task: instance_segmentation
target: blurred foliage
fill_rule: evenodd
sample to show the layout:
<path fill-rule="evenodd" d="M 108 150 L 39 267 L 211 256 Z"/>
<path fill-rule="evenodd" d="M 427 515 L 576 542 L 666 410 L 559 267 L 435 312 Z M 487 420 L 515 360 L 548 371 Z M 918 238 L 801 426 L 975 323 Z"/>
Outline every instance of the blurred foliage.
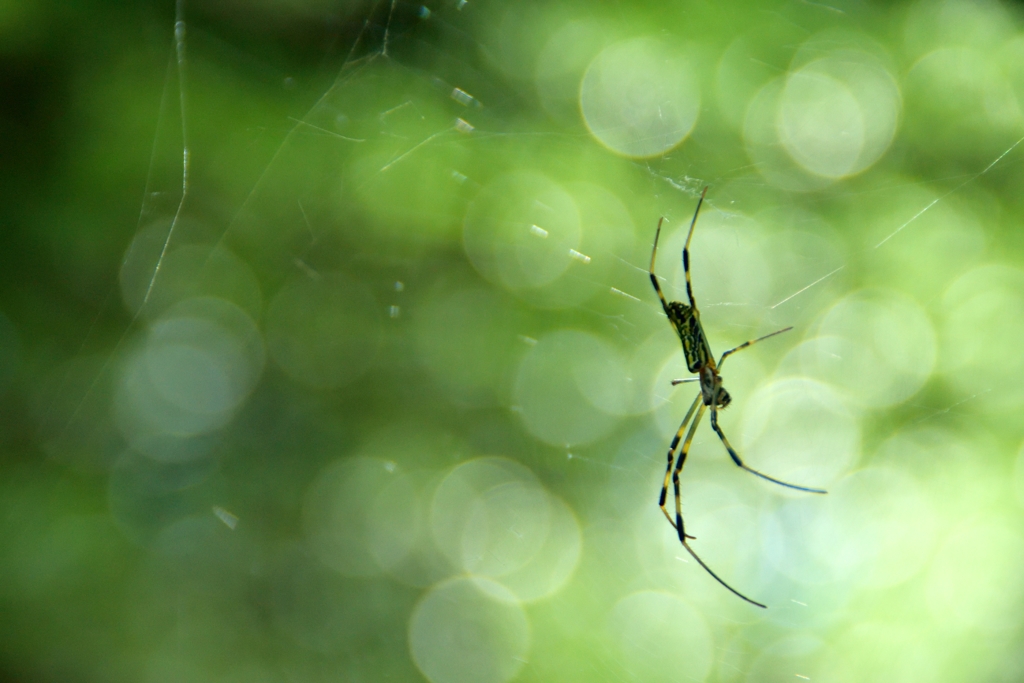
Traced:
<path fill-rule="evenodd" d="M 0 8 L 0 218 L 0 678 L 23 681 L 664 681 L 944 681 L 1021 679 L 1024 567 L 1024 353 L 1024 202 L 1024 17 L 1016 5 L 991 1 L 707 3 L 269 2 L 249 3 L 7 3 Z M 656 269 L 670 298 L 686 297 L 680 253 L 702 187 L 711 186 L 691 244 L 694 290 L 714 351 L 793 324 L 795 330 L 731 357 L 725 376 L 733 402 L 721 425 L 750 465 L 786 480 L 830 489 L 824 498 L 778 488 L 735 469 L 707 423 L 698 428 L 681 487 L 687 527 L 702 558 L 735 588 L 770 605 L 764 612 L 731 596 L 686 555 L 656 506 L 667 446 L 694 396 L 680 349 L 646 274 L 655 224 L 665 216 Z"/>

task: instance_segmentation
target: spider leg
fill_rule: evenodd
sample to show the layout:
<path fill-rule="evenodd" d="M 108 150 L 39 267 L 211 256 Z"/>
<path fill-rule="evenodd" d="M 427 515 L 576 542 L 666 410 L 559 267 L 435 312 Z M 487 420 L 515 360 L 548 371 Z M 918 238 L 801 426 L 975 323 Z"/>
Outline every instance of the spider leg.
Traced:
<path fill-rule="evenodd" d="M 734 463 L 739 467 L 761 478 L 785 487 L 802 491 L 821 494 L 827 494 L 826 490 L 797 485 L 779 480 L 754 469 L 746 465 L 729 442 L 719 426 L 717 417 L 718 411 L 716 407 L 711 406 L 711 424 L 713 429 L 717 434 L 725 447 Z"/>
<path fill-rule="evenodd" d="M 766 609 L 766 605 L 753 600 L 738 591 L 732 587 L 722 579 L 704 563 L 701 559 L 683 539 L 682 545 L 697 562 L 718 582 L 724 587 L 735 595 L 747 602 L 761 608 Z"/>
<path fill-rule="evenodd" d="M 683 466 L 696 429 L 702 417 L 707 406 L 702 403 L 690 427 L 683 445 L 672 476 L 675 497 L 676 519 L 675 526 L 678 532 L 680 542 L 687 551 L 714 579 L 731 592 L 745 601 L 762 608 L 767 608 L 764 604 L 752 600 L 735 589 L 716 574 L 695 552 L 688 544 L 686 539 L 694 537 L 685 535 L 681 509 L 681 502 L 679 476 Z M 699 394 L 697 400 L 702 398 Z"/>
<path fill-rule="evenodd" d="M 705 187 L 702 192 L 695 211 L 684 246 L 682 254 L 688 299 L 691 307 L 696 311 L 696 306 L 693 295 L 689 262 L 689 246 L 694 230 L 695 225 L 708 188 L 709 187 Z"/>
<path fill-rule="evenodd" d="M 683 434 L 701 399 L 701 395 L 698 394 L 691 405 L 673 439 L 670 445 L 667 456 L 667 465 L 659 500 L 659 506 L 672 526 L 679 529 L 666 508 L 667 493 L 674 462 L 675 453 Z M 684 453 L 683 457 L 685 460 L 685 452 L 693 433 L 692 426 L 690 432 L 684 445 Z"/>
<path fill-rule="evenodd" d="M 695 382 L 699 381 L 699 377 L 691 377 L 693 378 L 675 379 L 671 380 L 671 385 L 674 386 L 685 383 Z"/>
<path fill-rule="evenodd" d="M 649 269 L 650 278 L 655 290 L 658 295 L 664 310 L 668 315 L 668 305 L 657 278 L 654 271 L 656 253 L 662 224 L 665 217 L 661 217 L 658 222 Z"/>
<path fill-rule="evenodd" d="M 675 465 L 672 475 L 675 503 L 675 521 L 673 525 L 677 530 L 681 542 L 685 543 L 686 536 L 681 511 L 681 501 L 679 476 L 684 465 L 695 431 L 703 416 L 706 407 L 701 401 L 700 408 L 691 424 Z M 694 405 L 703 397 L 698 395 Z M 664 510 L 664 495 L 662 501 L 662 509 Z"/>
<path fill-rule="evenodd" d="M 792 330 L 792 326 L 790 326 L 776 331 L 758 338 L 747 341 L 735 347 L 724 352 L 720 358 L 717 367 L 719 370 L 727 357 L 735 352 L 743 350 L 759 342 L 782 333 Z"/>

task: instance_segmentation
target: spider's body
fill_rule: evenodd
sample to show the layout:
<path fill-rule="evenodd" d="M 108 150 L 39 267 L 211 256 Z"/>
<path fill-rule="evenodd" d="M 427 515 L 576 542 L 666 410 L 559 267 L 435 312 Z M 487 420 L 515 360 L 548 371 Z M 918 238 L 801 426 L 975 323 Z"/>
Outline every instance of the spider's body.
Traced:
<path fill-rule="evenodd" d="M 666 517 L 676 530 L 683 546 L 716 580 L 739 597 L 760 607 L 764 605 L 747 598 L 719 578 L 689 547 L 686 539 L 694 537 L 685 534 L 681 508 L 679 476 L 684 464 L 696 429 L 706 409 L 710 409 L 712 427 L 736 465 L 764 479 L 789 488 L 816 493 L 826 493 L 822 490 L 794 485 L 771 477 L 749 467 L 745 464 L 726 438 L 718 423 L 718 411 L 728 406 L 732 399 L 724 388 L 719 370 L 729 355 L 792 328 L 786 328 L 746 342 L 725 352 L 716 363 L 700 321 L 699 311 L 693 296 L 689 259 L 689 246 L 698 215 L 706 193 L 705 188 L 698 203 L 683 250 L 683 262 L 688 303 L 666 300 L 654 271 L 658 240 L 663 219 L 659 221 L 652 253 L 649 274 L 667 317 L 680 338 L 688 370 L 698 377 L 672 381 L 673 385 L 686 382 L 699 381 L 701 393 L 695 398 L 674 437 L 668 450 L 666 472 L 658 504 Z M 666 505 L 670 477 L 672 482 L 675 496 L 675 516 L 670 515 Z M 675 455 L 688 424 L 690 424 L 677 459 Z"/>

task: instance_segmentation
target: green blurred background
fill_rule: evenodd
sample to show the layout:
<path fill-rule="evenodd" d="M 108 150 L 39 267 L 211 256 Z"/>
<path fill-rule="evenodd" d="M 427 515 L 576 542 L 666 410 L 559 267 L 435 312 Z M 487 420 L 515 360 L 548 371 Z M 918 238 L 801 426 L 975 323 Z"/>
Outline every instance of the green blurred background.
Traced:
<path fill-rule="evenodd" d="M 0 7 L 0 218 L 0 679 L 16 681 L 434 681 L 1017 681 L 1024 678 L 1024 353 L 1024 144 L 1024 13 L 1016 4 L 992 2 L 562 3 L 447 0 L 430 4 L 265 0 L 251 3 L 3 3 Z M 721 425 L 751 466 L 788 481 L 830 489 L 826 497 L 785 490 L 736 469 L 707 423 L 700 426 L 683 477 L 683 507 L 695 551 L 735 588 L 769 605 L 763 612 L 728 593 L 687 556 L 657 508 L 666 448 L 697 389 L 669 382 L 686 374 L 679 342 L 660 309 L 646 273 L 656 221 L 665 216 L 657 269 L 670 298 L 685 298 L 680 251 L 700 190 L 711 186 L 692 243 L 694 289 L 714 351 L 792 324 L 795 330 L 732 357 L 723 375 L 734 400 Z"/>

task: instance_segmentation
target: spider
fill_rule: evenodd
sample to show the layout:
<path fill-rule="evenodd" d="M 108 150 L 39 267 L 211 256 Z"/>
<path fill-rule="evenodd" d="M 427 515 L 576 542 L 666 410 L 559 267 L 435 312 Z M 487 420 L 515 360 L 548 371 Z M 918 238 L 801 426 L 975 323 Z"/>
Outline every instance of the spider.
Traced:
<path fill-rule="evenodd" d="M 689 305 L 678 301 L 667 302 L 654 271 L 655 261 L 663 218 L 659 219 L 650 264 L 649 275 L 667 317 L 681 340 L 688 370 L 698 377 L 673 380 L 672 385 L 696 381 L 700 383 L 700 391 L 687 412 L 668 449 L 666 471 L 659 499 L 659 505 L 669 522 L 677 531 L 681 544 L 698 563 L 717 581 L 735 595 L 752 604 L 762 608 L 766 606 L 749 598 L 733 588 L 708 567 L 687 543 L 687 539 L 696 538 L 685 533 L 681 509 L 679 475 L 683 468 L 696 429 L 707 408 L 711 411 L 711 425 L 734 463 L 739 467 L 763 479 L 788 488 L 825 495 L 824 490 L 791 484 L 769 476 L 746 465 L 729 442 L 718 423 L 718 411 L 727 407 L 732 399 L 724 387 L 720 371 L 727 357 L 754 344 L 792 329 L 788 327 L 748 341 L 724 352 L 716 364 L 701 323 L 699 312 L 693 296 L 689 260 L 689 246 L 697 219 L 708 188 L 704 187 L 698 202 L 682 253 Z M 675 503 L 675 519 L 668 513 L 666 503 L 670 476 L 673 484 Z M 690 425 L 677 460 L 675 455 L 684 431 Z"/>

